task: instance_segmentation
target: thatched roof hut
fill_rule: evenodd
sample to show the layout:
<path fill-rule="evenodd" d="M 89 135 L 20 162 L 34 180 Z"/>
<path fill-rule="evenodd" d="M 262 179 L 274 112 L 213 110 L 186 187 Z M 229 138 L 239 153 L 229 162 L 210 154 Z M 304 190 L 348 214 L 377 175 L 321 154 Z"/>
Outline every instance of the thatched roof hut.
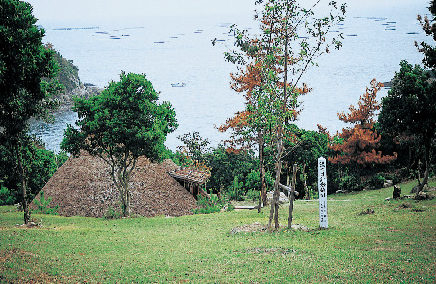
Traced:
<path fill-rule="evenodd" d="M 101 159 L 82 152 L 78 158 L 70 158 L 58 170 L 42 189 L 45 199 L 51 198 L 50 206 L 59 206 L 58 213 L 64 216 L 77 216 L 102 217 L 111 208 L 120 211 L 119 195 L 110 177 L 109 168 Z M 131 213 L 149 217 L 160 215 L 178 216 L 192 214 L 192 209 L 196 208 L 196 201 L 193 195 L 167 173 L 175 170 L 177 166 L 171 161 L 165 161 L 160 164 L 151 163 L 145 158 L 140 158 L 137 162 L 136 167 L 132 174 L 130 183 L 131 195 Z M 35 199 L 40 199 L 39 194 Z M 31 207 L 35 208 L 33 202 Z"/>

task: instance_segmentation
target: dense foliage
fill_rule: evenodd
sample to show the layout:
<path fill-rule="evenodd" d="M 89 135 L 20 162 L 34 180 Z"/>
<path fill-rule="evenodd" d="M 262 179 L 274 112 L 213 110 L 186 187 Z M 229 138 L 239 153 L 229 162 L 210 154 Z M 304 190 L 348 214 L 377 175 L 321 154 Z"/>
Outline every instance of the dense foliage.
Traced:
<path fill-rule="evenodd" d="M 78 73 L 79 70 L 77 66 L 74 65 L 72 60 L 68 60 L 62 56 L 59 52 L 54 49 L 53 45 L 47 44 L 44 46 L 48 49 L 53 51 L 53 58 L 57 64 L 58 68 L 58 71 L 54 79 L 55 80 L 62 84 L 65 89 L 65 91 L 70 92 L 74 89 L 78 87 L 80 83 L 80 79 Z"/>
<path fill-rule="evenodd" d="M 402 61 L 400 71 L 396 73 L 392 84 L 392 88 L 382 102 L 383 106 L 382 110 L 379 116 L 379 122 L 381 130 L 388 135 L 396 140 L 394 141 L 408 146 L 410 150 L 415 150 L 425 164 L 425 171 L 423 183 L 419 182 L 419 187 L 416 191 L 421 191 L 423 187 L 427 182 L 429 174 L 432 155 L 433 146 L 436 136 L 436 81 L 430 78 L 430 73 L 417 65 L 413 66 L 405 61 Z"/>
<path fill-rule="evenodd" d="M 45 32 L 35 24 L 37 20 L 32 14 L 32 6 L 26 2 L 15 0 L 2 0 L 0 4 L 0 145 L 7 148 L 6 152 L 14 157 L 13 162 L 9 170 L 19 178 L 22 205 L 24 210 L 24 222 L 28 223 L 30 216 L 27 204 L 27 194 L 29 183 L 33 182 L 29 177 L 31 170 L 31 161 L 35 159 L 33 151 L 28 151 L 32 146 L 33 140 L 27 135 L 27 127 L 28 121 L 31 117 L 47 115 L 49 109 L 56 105 L 50 98 L 55 92 L 59 91 L 59 85 L 55 82 L 43 81 L 43 78 L 50 78 L 54 76 L 55 65 L 52 52 L 43 46 L 42 41 Z"/>
<path fill-rule="evenodd" d="M 28 185 L 26 198 L 28 203 L 30 203 L 60 166 L 66 161 L 67 157 L 65 153 L 56 154 L 51 151 L 45 149 L 36 142 L 34 142 L 29 144 L 27 148 L 24 149 L 23 156 L 25 159 L 26 166 L 28 169 Z M 0 171 L 1 188 L 0 193 L 0 204 L 4 205 L 9 204 L 14 204 L 22 201 L 22 193 L 19 191 L 21 179 L 18 173 L 10 170 L 15 166 L 14 156 L 6 145 L 0 145 Z"/>
<path fill-rule="evenodd" d="M 423 29 L 425 33 L 433 39 L 433 41 L 436 41 L 436 1 L 432 0 L 428 8 L 431 14 L 429 19 L 426 15 L 424 18 L 418 14 L 418 19 L 421 24 Z M 421 42 L 420 44 L 416 43 L 415 44 L 424 55 L 423 64 L 434 71 L 436 67 L 436 46 L 430 44 L 426 42 Z"/>

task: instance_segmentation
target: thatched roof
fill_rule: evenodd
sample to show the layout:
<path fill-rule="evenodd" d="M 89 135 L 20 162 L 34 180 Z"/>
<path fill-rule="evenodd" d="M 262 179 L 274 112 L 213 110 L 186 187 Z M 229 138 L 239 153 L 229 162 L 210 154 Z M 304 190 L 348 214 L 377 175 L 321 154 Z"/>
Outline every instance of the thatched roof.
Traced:
<path fill-rule="evenodd" d="M 119 195 L 109 175 L 108 166 L 100 159 L 83 153 L 77 158 L 70 157 L 66 163 L 58 170 L 42 189 L 46 198 L 51 198 L 51 206 L 59 205 L 58 214 L 65 216 L 78 216 L 101 217 L 106 213 L 109 207 L 120 210 Z M 132 174 L 130 183 L 131 195 L 131 213 L 146 216 L 168 215 L 177 216 L 192 214 L 192 209 L 196 207 L 196 202 L 193 196 L 173 178 L 167 174 L 177 168 L 170 160 L 160 164 L 151 163 L 145 158 L 140 158 Z"/>
<path fill-rule="evenodd" d="M 209 172 L 203 171 L 198 170 L 190 168 L 177 168 L 169 172 L 169 175 L 176 179 L 180 180 L 181 181 L 185 181 L 191 183 L 203 184 L 209 179 L 211 175 Z"/>

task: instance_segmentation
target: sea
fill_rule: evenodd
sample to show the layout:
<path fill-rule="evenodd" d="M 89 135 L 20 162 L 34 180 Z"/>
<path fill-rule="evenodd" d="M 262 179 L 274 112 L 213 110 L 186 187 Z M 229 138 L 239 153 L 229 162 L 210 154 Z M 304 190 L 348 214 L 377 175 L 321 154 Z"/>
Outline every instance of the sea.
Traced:
<path fill-rule="evenodd" d="M 81 81 L 103 88 L 112 80 L 117 80 L 122 71 L 146 74 L 156 90 L 160 92 L 160 101 L 170 101 L 176 111 L 179 128 L 167 137 L 166 146 L 174 151 L 181 143 L 177 137 L 189 132 L 197 131 L 211 142 L 211 146 L 216 146 L 229 136 L 219 132 L 216 128 L 244 107 L 243 95 L 230 89 L 230 73 L 238 72 L 236 66 L 224 60 L 224 52 L 234 49 L 234 37 L 228 32 L 233 24 L 255 35 L 259 25 L 254 19 L 255 10 L 259 9 L 252 0 L 123 0 L 30 0 L 34 14 L 45 31 L 44 43 L 50 42 L 66 58 L 72 61 L 78 67 Z M 345 21 L 332 29 L 343 34 L 342 47 L 317 59 L 317 65 L 309 68 L 302 80 L 313 90 L 302 98 L 302 111 L 297 126 L 316 131 L 318 123 L 325 127 L 333 134 L 347 126 L 337 119 L 337 112 L 347 111 L 349 106 L 356 103 L 374 77 L 379 82 L 389 82 L 398 70 L 400 61 L 406 60 L 414 64 L 420 64 L 423 58 L 415 46 L 415 42 L 431 41 L 423 32 L 417 20 L 417 15 L 428 15 L 428 0 L 349 0 L 347 4 L 347 11 Z M 31 133 L 42 139 L 48 149 L 59 152 L 64 130 L 68 124 L 74 124 L 78 115 L 72 111 L 57 112 L 53 125 L 38 121 L 31 122 Z M 379 92 L 379 99 L 389 91 L 385 88 Z M 301 1 L 306 6 L 313 0 Z M 328 10 L 319 9 L 321 15 Z M 216 45 L 211 44 L 216 39 Z"/>

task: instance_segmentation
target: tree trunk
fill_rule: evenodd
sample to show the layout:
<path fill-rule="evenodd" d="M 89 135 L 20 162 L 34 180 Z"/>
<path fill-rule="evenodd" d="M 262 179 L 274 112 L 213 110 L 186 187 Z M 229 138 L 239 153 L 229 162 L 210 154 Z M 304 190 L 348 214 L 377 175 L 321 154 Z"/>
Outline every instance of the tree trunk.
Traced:
<path fill-rule="evenodd" d="M 310 197 L 310 193 L 307 186 L 307 176 L 305 172 L 306 164 L 305 162 L 303 165 L 302 175 L 303 177 L 303 183 L 305 194 L 306 200 L 310 200 L 311 196 Z"/>
<path fill-rule="evenodd" d="M 285 163 L 284 167 L 287 168 L 286 175 L 286 185 L 289 186 L 291 185 L 290 174 L 291 176 L 290 168 L 291 167 L 286 164 L 288 163 Z M 288 194 L 288 198 L 290 197 L 291 191 L 289 191 Z"/>
<path fill-rule="evenodd" d="M 26 171 L 23 164 L 22 154 L 23 150 L 20 142 L 16 150 L 17 159 L 19 170 L 21 174 L 20 176 L 21 182 L 22 206 L 24 213 L 24 223 L 27 225 L 30 219 L 30 214 L 27 201 L 27 178 Z"/>
<path fill-rule="evenodd" d="M 263 135 L 260 131 L 258 134 L 259 152 L 260 173 L 260 196 L 258 209 L 258 213 L 262 212 L 261 211 L 261 208 L 266 205 L 266 191 L 265 184 L 264 179 L 265 181 L 264 162 L 264 146 Z"/>
<path fill-rule="evenodd" d="M 279 212 L 279 200 L 280 192 L 279 187 L 281 174 L 282 162 L 281 157 L 283 153 L 283 139 L 281 136 L 281 127 L 279 130 L 277 145 L 277 158 L 278 156 L 276 163 L 276 176 L 274 184 L 274 191 L 273 198 L 271 204 L 270 214 L 269 219 L 268 228 L 271 229 L 271 225 L 274 217 L 275 230 L 279 229 L 278 210 Z"/>
<path fill-rule="evenodd" d="M 416 193 L 417 194 L 423 190 L 424 186 L 428 183 L 429 173 L 429 168 L 430 150 L 430 146 L 425 145 L 425 171 L 424 176 L 422 182 L 419 181 L 419 179 L 418 179 L 419 183 L 418 186 L 417 186 L 412 189 L 412 193 Z"/>
<path fill-rule="evenodd" d="M 416 173 L 417 171 L 416 177 L 418 182 L 418 186 L 421 186 L 421 171 L 420 173 L 422 163 L 421 162 L 419 158 L 418 160 L 417 165 L 417 169 Z"/>
<path fill-rule="evenodd" d="M 125 190 L 124 188 L 125 192 L 126 200 L 125 209 L 126 207 L 124 217 L 126 217 L 130 216 L 130 198 L 131 200 L 130 193 L 128 183 L 128 181 L 126 181 L 125 186 Z"/>
<path fill-rule="evenodd" d="M 293 175 L 291 185 L 291 190 L 289 196 L 290 203 L 289 207 L 288 224 L 288 228 L 290 229 L 292 224 L 293 216 L 293 204 L 295 197 L 296 182 L 297 168 L 297 164 L 294 164 L 293 167 Z"/>

